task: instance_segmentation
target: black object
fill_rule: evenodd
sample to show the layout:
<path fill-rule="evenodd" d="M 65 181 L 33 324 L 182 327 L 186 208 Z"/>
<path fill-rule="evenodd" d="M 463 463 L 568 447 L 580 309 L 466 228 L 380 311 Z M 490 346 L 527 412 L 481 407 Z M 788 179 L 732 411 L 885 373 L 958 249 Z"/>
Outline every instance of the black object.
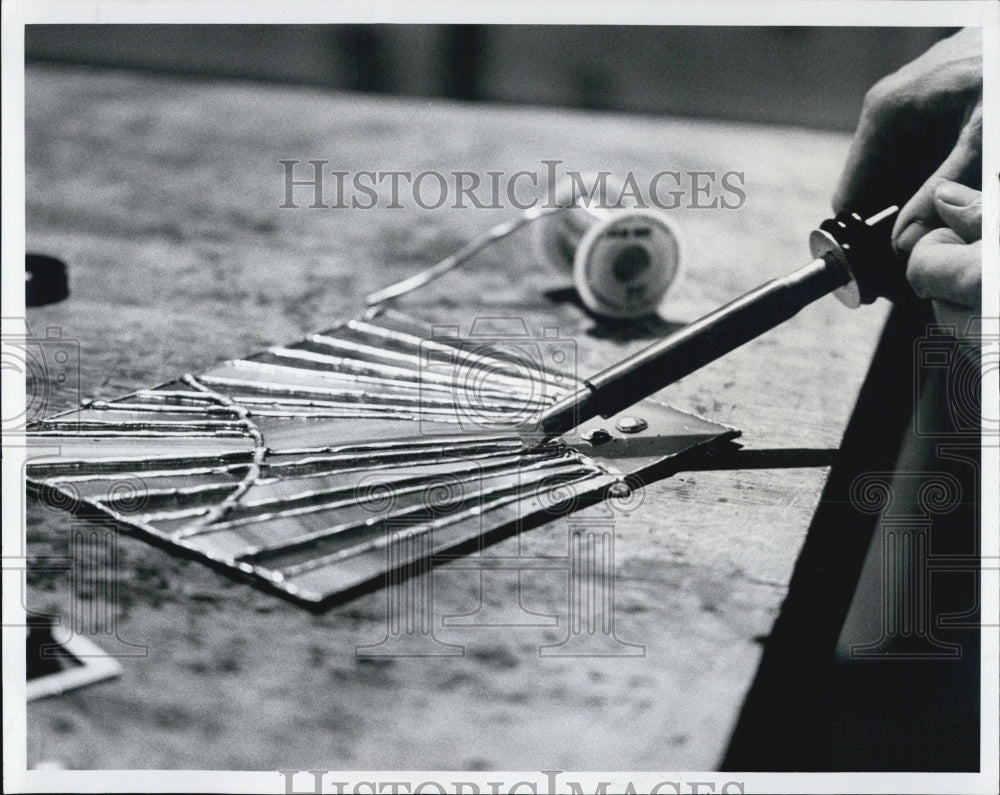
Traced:
<path fill-rule="evenodd" d="M 586 380 L 578 390 L 557 402 L 541 416 L 541 429 L 546 438 L 557 436 L 596 416 L 609 417 L 788 320 L 806 306 L 833 291 L 844 304 L 854 307 L 882 296 L 895 300 L 909 293 L 903 268 L 899 266 L 890 246 L 890 232 L 899 208 L 891 207 L 866 220 L 855 214 L 843 213 L 823 223 L 809 238 L 814 260 L 790 274 L 768 282 Z"/>
<path fill-rule="evenodd" d="M 26 640 L 26 679 L 31 680 L 60 673 L 68 668 L 79 667 L 83 664 L 74 658 L 52 635 L 53 619 L 48 616 L 29 616 Z"/>
<path fill-rule="evenodd" d="M 831 219 L 826 220 L 810 235 L 810 247 L 814 257 L 838 256 L 852 275 L 852 282 L 838 298 L 850 306 L 873 303 L 880 296 L 895 302 L 914 295 L 905 278 L 905 267 L 896 257 L 890 242 L 891 231 L 898 214 L 898 207 L 891 207 L 865 220 L 855 213 L 841 212 Z"/>
<path fill-rule="evenodd" d="M 69 293 L 67 268 L 64 262 L 56 258 L 45 255 L 28 253 L 26 258 L 25 305 L 29 307 L 36 307 L 58 302 L 68 297 Z"/>
<path fill-rule="evenodd" d="M 727 771 L 979 771 L 980 758 L 980 693 L 979 560 L 980 539 L 979 472 L 979 384 L 966 393 L 977 404 L 963 406 L 977 422 L 950 417 L 957 401 L 946 399 L 945 381 L 961 371 L 958 364 L 927 369 L 921 347 L 936 341 L 927 332 L 935 326 L 930 304 L 912 295 L 895 302 L 799 555 L 782 610 L 766 642 L 763 656 L 720 768 Z M 935 570 L 924 599 L 915 597 L 911 604 L 930 622 L 932 639 L 960 645 L 962 653 L 953 659 L 904 652 L 907 638 L 882 653 L 844 661 L 834 655 L 872 544 L 885 543 L 886 528 L 905 526 L 913 544 L 926 531 L 928 552 L 951 563 L 949 571 Z M 887 503 L 880 516 L 860 505 L 853 485 L 872 473 L 885 475 L 894 514 Z M 943 477 L 955 484 L 959 495 L 936 511 L 926 509 L 927 496 Z M 888 594 L 900 593 L 901 581 L 930 574 L 928 558 L 908 572 L 885 569 Z M 868 627 L 872 641 L 890 627 L 876 609 Z M 915 522 L 907 517 L 926 510 Z M 913 616 L 907 607 L 897 615 Z"/>

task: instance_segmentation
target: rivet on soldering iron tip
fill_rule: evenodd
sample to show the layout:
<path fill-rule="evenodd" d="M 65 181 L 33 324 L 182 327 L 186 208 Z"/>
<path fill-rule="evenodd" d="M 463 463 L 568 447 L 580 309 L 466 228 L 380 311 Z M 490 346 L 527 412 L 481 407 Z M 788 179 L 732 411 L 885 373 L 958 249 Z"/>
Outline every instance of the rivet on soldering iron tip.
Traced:
<path fill-rule="evenodd" d="M 644 430 L 648 427 L 647 421 L 641 417 L 627 416 L 619 419 L 616 423 L 616 428 L 621 432 L 627 434 L 633 434 L 638 433 Z"/>
<path fill-rule="evenodd" d="M 594 446 L 603 444 L 611 440 L 612 436 L 607 431 L 602 428 L 594 428 L 583 432 L 581 435 L 582 440 Z"/>

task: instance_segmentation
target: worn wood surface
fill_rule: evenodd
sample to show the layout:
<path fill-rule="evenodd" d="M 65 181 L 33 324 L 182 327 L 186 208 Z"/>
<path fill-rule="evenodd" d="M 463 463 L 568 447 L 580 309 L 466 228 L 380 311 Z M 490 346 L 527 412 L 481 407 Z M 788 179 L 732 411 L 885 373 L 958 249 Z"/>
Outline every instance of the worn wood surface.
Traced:
<path fill-rule="evenodd" d="M 717 765 L 774 618 L 883 317 L 881 306 L 850 313 L 830 297 L 809 308 L 786 325 L 661 393 L 668 403 L 743 430 L 743 455 L 717 470 L 681 472 L 647 486 L 637 510 L 614 514 L 617 636 L 644 649 L 643 657 L 540 657 L 538 648 L 566 637 L 566 572 L 537 570 L 487 581 L 486 606 L 524 621 L 514 604 L 558 617 L 558 626 L 443 627 L 442 617 L 477 609 L 481 575 L 446 565 L 433 573 L 435 635 L 465 650 L 458 656 L 370 659 L 355 651 L 386 636 L 386 591 L 372 593 L 317 616 L 126 536 L 118 539 L 116 626 L 120 641 L 147 646 L 146 656 L 124 659 L 121 678 L 28 706 L 28 763 L 56 760 L 71 768 L 396 769 L 704 769 Z M 631 171 L 646 178 L 663 170 L 744 171 L 747 203 L 737 210 L 679 209 L 672 214 L 683 233 L 685 275 L 663 307 L 663 323 L 625 329 L 598 324 L 560 294 L 566 280 L 536 265 L 528 235 L 502 242 L 468 266 L 400 302 L 406 312 L 466 329 L 476 316 L 523 318 L 534 333 L 551 324 L 576 344 L 580 374 L 596 369 L 805 259 L 807 232 L 823 218 L 847 143 L 846 136 L 785 128 L 363 97 L 238 83 L 202 83 L 110 72 L 32 67 L 26 77 L 27 249 L 64 258 L 70 266 L 71 298 L 28 312 L 36 336 L 52 325 L 80 343 L 80 383 L 49 392 L 49 410 L 68 408 L 79 397 L 110 397 L 313 331 L 360 311 L 363 295 L 431 263 L 516 210 L 398 209 L 278 209 L 284 198 L 281 159 L 323 159 L 339 170 L 544 171 L 543 159 L 562 159 L 565 169 Z M 68 615 L 94 604 L 87 577 L 38 570 L 30 575 L 30 607 Z M 29 552 L 38 556 L 70 554 L 70 515 L 32 504 L 27 512 Z M 568 523 L 563 519 L 498 544 L 491 553 L 566 555 Z"/>

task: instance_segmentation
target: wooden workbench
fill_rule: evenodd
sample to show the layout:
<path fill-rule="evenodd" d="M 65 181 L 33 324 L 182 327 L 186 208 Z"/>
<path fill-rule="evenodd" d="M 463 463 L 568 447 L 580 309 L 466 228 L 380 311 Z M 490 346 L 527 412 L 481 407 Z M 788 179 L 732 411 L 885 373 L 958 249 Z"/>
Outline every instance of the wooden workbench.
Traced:
<path fill-rule="evenodd" d="M 354 653 L 386 634 L 386 594 L 376 591 L 318 616 L 127 536 L 118 541 L 117 637 L 149 648 L 145 656 L 123 658 L 121 678 L 28 706 L 28 762 L 56 761 L 69 768 L 705 770 L 717 766 L 760 657 L 883 320 L 881 305 L 850 313 L 830 297 L 784 326 L 660 394 L 670 404 L 744 431 L 740 468 L 683 472 L 647 486 L 639 510 L 615 517 L 616 634 L 646 651 L 641 657 L 548 658 L 537 650 L 566 636 L 566 574 L 541 570 L 522 575 L 521 600 L 529 610 L 559 617 L 558 626 L 443 627 L 442 617 L 477 609 L 480 574 L 444 566 L 434 572 L 436 638 L 465 648 L 461 656 L 370 659 Z M 30 67 L 26 78 L 27 250 L 61 257 L 70 265 L 71 297 L 27 314 L 36 337 L 53 325 L 80 344 L 80 395 L 107 398 L 304 334 L 361 311 L 363 295 L 435 261 L 516 209 L 311 209 L 301 188 L 299 209 L 284 209 L 283 160 L 329 160 L 328 170 L 543 171 L 542 159 L 562 159 L 564 168 L 650 175 L 662 170 L 743 171 L 747 200 L 739 210 L 679 209 L 671 214 L 684 235 L 684 275 L 663 308 L 663 323 L 628 329 L 599 325 L 559 292 L 566 280 L 536 265 L 528 234 L 502 242 L 469 266 L 402 300 L 401 308 L 426 319 L 468 327 L 476 316 L 524 318 L 533 331 L 550 324 L 577 344 L 579 373 L 592 371 L 759 283 L 805 261 L 807 232 L 824 217 L 847 144 L 847 136 L 789 128 L 333 94 L 298 88 L 171 79 L 116 72 Z M 86 576 L 73 587 L 67 571 L 32 572 L 28 605 L 63 614 L 86 602 Z M 31 503 L 27 511 L 29 553 L 38 556 L 68 555 L 71 516 Z M 496 550 L 565 555 L 567 523 L 562 519 L 500 543 Z M 67 408 L 78 398 L 73 384 L 50 390 L 48 410 Z M 510 604 L 512 593 L 492 590 L 493 607 Z"/>

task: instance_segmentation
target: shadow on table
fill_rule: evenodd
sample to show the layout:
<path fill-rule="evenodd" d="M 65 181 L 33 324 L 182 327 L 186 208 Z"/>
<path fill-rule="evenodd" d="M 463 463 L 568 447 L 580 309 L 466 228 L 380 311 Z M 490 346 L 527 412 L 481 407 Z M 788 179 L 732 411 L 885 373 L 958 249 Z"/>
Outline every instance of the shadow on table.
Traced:
<path fill-rule="evenodd" d="M 596 323 L 586 331 L 588 336 L 598 339 L 604 339 L 620 342 L 626 342 L 643 339 L 659 339 L 683 327 L 686 323 L 665 320 L 658 315 L 653 313 L 637 318 L 619 319 L 602 317 L 594 314 L 583 304 L 576 289 L 570 286 L 546 291 L 543 296 L 553 304 L 572 304 Z"/>

